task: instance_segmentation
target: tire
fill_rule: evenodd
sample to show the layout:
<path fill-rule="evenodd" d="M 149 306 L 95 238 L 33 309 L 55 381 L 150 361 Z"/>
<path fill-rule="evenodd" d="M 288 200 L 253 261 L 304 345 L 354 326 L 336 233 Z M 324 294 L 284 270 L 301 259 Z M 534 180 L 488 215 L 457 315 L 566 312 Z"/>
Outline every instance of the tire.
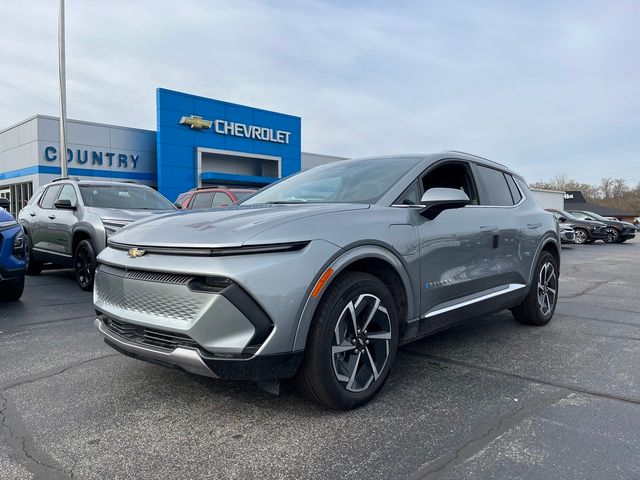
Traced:
<path fill-rule="evenodd" d="M 97 265 L 95 252 L 92 244 L 90 240 L 82 240 L 76 248 L 74 255 L 74 268 L 77 282 L 81 289 L 87 291 L 92 291 L 95 277 L 95 272 Z"/>
<path fill-rule="evenodd" d="M 606 229 L 606 232 L 604 240 L 605 243 L 619 243 L 620 237 L 620 232 L 616 229 L 611 227 Z"/>
<path fill-rule="evenodd" d="M 556 260 L 549 252 L 543 251 L 538 260 L 529 292 L 521 304 L 512 309 L 513 316 L 521 323 L 529 325 L 539 326 L 546 325 L 552 318 L 556 308 L 559 288 L 558 269 Z"/>
<path fill-rule="evenodd" d="M 25 233 L 25 252 L 26 274 L 29 275 L 40 275 L 43 266 L 41 262 L 33 258 L 33 254 L 32 245 L 31 241 L 30 236 Z"/>
<path fill-rule="evenodd" d="M 19 300 L 22 295 L 24 290 L 25 280 L 24 275 L 16 281 L 5 282 L 0 285 L 0 299 L 5 300 L 11 301 L 15 301 Z"/>
<path fill-rule="evenodd" d="M 578 244 L 583 244 L 588 243 L 590 239 L 589 234 L 586 229 L 580 228 L 574 228 L 575 236 L 575 243 Z"/>
<path fill-rule="evenodd" d="M 361 406 L 373 398 L 385 382 L 396 357 L 399 335 L 397 310 L 393 297 L 385 285 L 375 276 L 361 272 L 345 272 L 336 279 L 323 296 L 310 326 L 304 359 L 296 378 L 299 389 L 310 399 L 333 409 L 346 410 Z M 371 312 L 375 312 L 370 322 L 366 322 Z"/>
<path fill-rule="evenodd" d="M 623 243 L 627 241 L 629 239 L 625 238 L 620 238 L 622 239 L 619 239 L 617 243 Z"/>

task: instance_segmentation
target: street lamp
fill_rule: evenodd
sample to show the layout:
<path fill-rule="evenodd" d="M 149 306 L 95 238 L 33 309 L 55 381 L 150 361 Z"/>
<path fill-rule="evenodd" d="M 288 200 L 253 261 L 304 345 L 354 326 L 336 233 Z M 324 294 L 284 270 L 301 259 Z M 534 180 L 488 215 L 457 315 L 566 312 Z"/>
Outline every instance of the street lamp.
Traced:
<path fill-rule="evenodd" d="M 66 110 L 66 84 L 65 61 L 65 11 L 64 0 L 60 0 L 59 25 L 58 35 L 59 57 L 59 71 L 60 93 L 60 118 L 59 122 L 60 132 L 60 149 L 59 156 L 61 164 L 61 177 L 68 177 L 66 123 L 67 125 Z"/>

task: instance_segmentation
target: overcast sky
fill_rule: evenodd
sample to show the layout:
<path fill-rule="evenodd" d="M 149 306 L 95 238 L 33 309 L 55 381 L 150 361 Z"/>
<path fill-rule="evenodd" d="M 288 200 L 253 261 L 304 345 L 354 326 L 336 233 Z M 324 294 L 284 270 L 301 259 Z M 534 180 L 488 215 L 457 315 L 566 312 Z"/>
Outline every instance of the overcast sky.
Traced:
<path fill-rule="evenodd" d="M 162 87 L 302 116 L 304 151 L 351 156 L 458 149 L 486 156 L 514 168 L 532 182 L 564 173 L 582 182 L 597 183 L 602 176 L 623 177 L 635 185 L 640 179 L 640 1 L 437 2 L 427 1 L 316 2 L 304 1 L 110 1 L 67 0 L 67 97 L 69 118 L 155 129 L 155 88 Z M 57 0 L 2 1 L 0 7 L 0 130 L 36 113 L 58 115 L 57 38 Z"/>

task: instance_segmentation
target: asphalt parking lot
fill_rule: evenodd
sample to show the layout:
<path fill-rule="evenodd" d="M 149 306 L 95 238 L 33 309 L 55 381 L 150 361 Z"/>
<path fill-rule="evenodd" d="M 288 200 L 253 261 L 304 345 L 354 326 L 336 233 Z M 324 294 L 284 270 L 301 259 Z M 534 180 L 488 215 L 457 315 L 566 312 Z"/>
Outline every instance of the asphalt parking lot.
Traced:
<path fill-rule="evenodd" d="M 340 478 L 363 479 L 416 478 L 595 478 L 640 479 L 640 240 L 620 245 L 593 244 L 563 249 L 560 300 L 553 321 L 544 328 L 526 327 L 515 322 L 507 311 L 403 347 L 388 383 L 372 403 L 355 411 L 339 413 L 308 403 L 288 384 L 280 396 L 269 395 L 250 384 L 215 381 L 130 359 L 114 352 L 102 342 L 94 327 L 91 294 L 78 290 L 69 271 L 51 271 L 29 279 L 22 302 L 0 305 L 0 479 L 57 478 L 239 478 Z"/>

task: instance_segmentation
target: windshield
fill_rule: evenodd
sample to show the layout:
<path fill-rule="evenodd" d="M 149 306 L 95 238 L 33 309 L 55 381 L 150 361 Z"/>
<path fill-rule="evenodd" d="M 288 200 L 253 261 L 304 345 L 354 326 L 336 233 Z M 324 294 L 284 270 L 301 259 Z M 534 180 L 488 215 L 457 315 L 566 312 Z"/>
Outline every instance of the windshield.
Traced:
<path fill-rule="evenodd" d="M 575 220 L 577 219 L 575 216 L 568 212 L 563 210 L 558 210 L 553 213 L 555 213 L 559 214 L 555 216 L 561 216 L 566 218 Z"/>
<path fill-rule="evenodd" d="M 419 157 L 407 157 L 405 158 L 380 158 L 352 161 L 341 161 L 317 167 L 291 176 L 265 189 L 241 203 L 245 205 L 253 204 L 274 203 L 351 203 L 373 204 L 378 200 L 406 173 L 417 164 Z"/>
<path fill-rule="evenodd" d="M 600 215 L 596 214 L 592 212 L 584 212 L 586 215 L 597 220 L 600 220 L 606 222 L 610 222 L 611 220 L 604 217 Z"/>
<path fill-rule="evenodd" d="M 80 191 L 85 206 L 103 208 L 109 208 L 129 210 L 172 210 L 176 207 L 164 197 L 150 187 L 130 185 L 79 185 Z"/>

